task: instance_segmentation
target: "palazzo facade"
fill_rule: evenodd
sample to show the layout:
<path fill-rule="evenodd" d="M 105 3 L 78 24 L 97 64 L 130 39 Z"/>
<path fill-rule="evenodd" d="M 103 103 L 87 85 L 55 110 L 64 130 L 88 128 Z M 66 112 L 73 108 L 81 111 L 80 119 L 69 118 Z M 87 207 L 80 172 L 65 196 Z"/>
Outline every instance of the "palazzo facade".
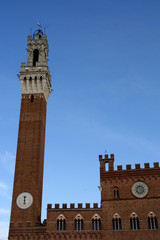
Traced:
<path fill-rule="evenodd" d="M 160 240 L 160 170 L 159 163 L 155 162 L 152 168 L 149 163 L 145 163 L 143 167 L 136 163 L 134 170 L 130 165 L 126 165 L 125 169 L 118 165 L 116 170 L 114 167 L 114 154 L 102 156 L 99 156 L 100 170 L 100 179 L 101 203 L 99 207 L 95 202 L 92 207 L 89 202 L 84 205 L 80 202 L 76 208 L 74 202 L 68 206 L 64 203 L 61 208 L 59 204 L 54 205 L 50 204 L 47 205 L 47 218 L 41 223 L 41 215 L 43 176 L 44 155 L 46 116 L 47 101 L 51 92 L 51 77 L 48 66 L 48 44 L 47 37 L 40 28 L 32 35 L 28 35 L 28 40 L 27 53 L 28 51 L 27 65 L 22 61 L 19 77 L 22 92 L 20 117 L 15 171 L 11 214 L 9 232 L 9 240 L 53 240 L 51 239 L 60 240 L 66 239 L 71 240 L 99 240 Z"/>

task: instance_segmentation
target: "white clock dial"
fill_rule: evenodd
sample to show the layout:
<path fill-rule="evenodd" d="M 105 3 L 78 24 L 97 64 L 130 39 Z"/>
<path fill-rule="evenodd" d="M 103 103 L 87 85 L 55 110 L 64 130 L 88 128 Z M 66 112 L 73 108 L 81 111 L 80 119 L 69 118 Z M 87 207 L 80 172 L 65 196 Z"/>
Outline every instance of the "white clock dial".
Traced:
<path fill-rule="evenodd" d="M 144 198 L 148 193 L 148 187 L 146 183 L 139 181 L 135 183 L 134 183 L 131 188 L 132 193 L 135 197 L 140 198 Z"/>
<path fill-rule="evenodd" d="M 16 202 L 18 207 L 22 209 L 26 209 L 30 207 L 31 206 L 33 202 L 33 198 L 31 194 L 27 192 L 23 192 L 17 197 Z"/>

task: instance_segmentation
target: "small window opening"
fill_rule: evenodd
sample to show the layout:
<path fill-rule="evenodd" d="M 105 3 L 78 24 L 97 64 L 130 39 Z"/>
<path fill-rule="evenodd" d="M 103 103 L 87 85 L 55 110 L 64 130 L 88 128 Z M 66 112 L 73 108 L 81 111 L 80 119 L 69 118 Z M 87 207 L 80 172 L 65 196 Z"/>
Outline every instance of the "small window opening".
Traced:
<path fill-rule="evenodd" d="M 30 77 L 29 80 L 30 82 L 32 79 L 32 77 Z"/>
<path fill-rule="evenodd" d="M 33 94 L 32 96 L 31 94 L 31 102 L 33 102 L 34 98 Z"/>
<path fill-rule="evenodd" d="M 33 66 L 36 66 L 36 62 L 38 62 L 39 58 L 39 50 L 37 49 L 36 48 L 33 52 Z"/>
<path fill-rule="evenodd" d="M 109 171 L 109 163 L 107 163 L 109 162 L 105 163 L 105 171 Z"/>
<path fill-rule="evenodd" d="M 117 199 L 119 198 L 119 189 L 118 188 L 114 188 L 114 198 Z"/>
<path fill-rule="evenodd" d="M 35 75 L 35 80 L 36 82 L 37 78 Z"/>
<path fill-rule="evenodd" d="M 42 76 L 40 76 L 40 80 L 42 81 Z"/>

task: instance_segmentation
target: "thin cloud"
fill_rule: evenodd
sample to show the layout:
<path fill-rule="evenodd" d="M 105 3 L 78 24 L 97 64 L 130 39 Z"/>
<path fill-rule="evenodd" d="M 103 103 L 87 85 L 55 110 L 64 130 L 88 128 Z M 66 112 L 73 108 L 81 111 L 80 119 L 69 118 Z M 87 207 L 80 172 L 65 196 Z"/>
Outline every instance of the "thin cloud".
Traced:
<path fill-rule="evenodd" d="M 0 214 L 9 214 L 10 212 L 10 210 L 8 209 L 0 209 Z"/>
<path fill-rule="evenodd" d="M 9 226 L 9 222 L 0 222 L 0 240 L 7 240 L 8 238 L 8 232 Z"/>
<path fill-rule="evenodd" d="M 6 170 L 13 174 L 14 172 L 15 159 L 15 155 L 7 151 L 4 153 L 0 153 L 0 166 Z"/>
<path fill-rule="evenodd" d="M 6 190 L 8 190 L 8 186 L 5 184 L 1 182 L 0 183 L 0 189 L 8 191 Z"/>
<path fill-rule="evenodd" d="M 10 199 L 8 192 L 8 185 L 2 182 L 0 182 L 0 196 L 2 196 L 6 198 Z"/>

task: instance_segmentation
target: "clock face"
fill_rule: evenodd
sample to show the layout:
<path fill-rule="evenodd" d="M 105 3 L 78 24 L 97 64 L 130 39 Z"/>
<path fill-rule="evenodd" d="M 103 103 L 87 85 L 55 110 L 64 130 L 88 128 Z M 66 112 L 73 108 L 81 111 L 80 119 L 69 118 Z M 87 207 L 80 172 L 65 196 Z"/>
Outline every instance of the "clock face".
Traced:
<path fill-rule="evenodd" d="M 135 183 L 134 183 L 131 188 L 132 193 L 135 197 L 140 198 L 144 198 L 148 193 L 148 187 L 146 183 L 139 181 Z"/>
<path fill-rule="evenodd" d="M 26 209 L 30 207 L 31 206 L 33 202 L 33 198 L 31 194 L 27 192 L 23 192 L 17 197 L 16 202 L 18 207 L 22 209 Z"/>

